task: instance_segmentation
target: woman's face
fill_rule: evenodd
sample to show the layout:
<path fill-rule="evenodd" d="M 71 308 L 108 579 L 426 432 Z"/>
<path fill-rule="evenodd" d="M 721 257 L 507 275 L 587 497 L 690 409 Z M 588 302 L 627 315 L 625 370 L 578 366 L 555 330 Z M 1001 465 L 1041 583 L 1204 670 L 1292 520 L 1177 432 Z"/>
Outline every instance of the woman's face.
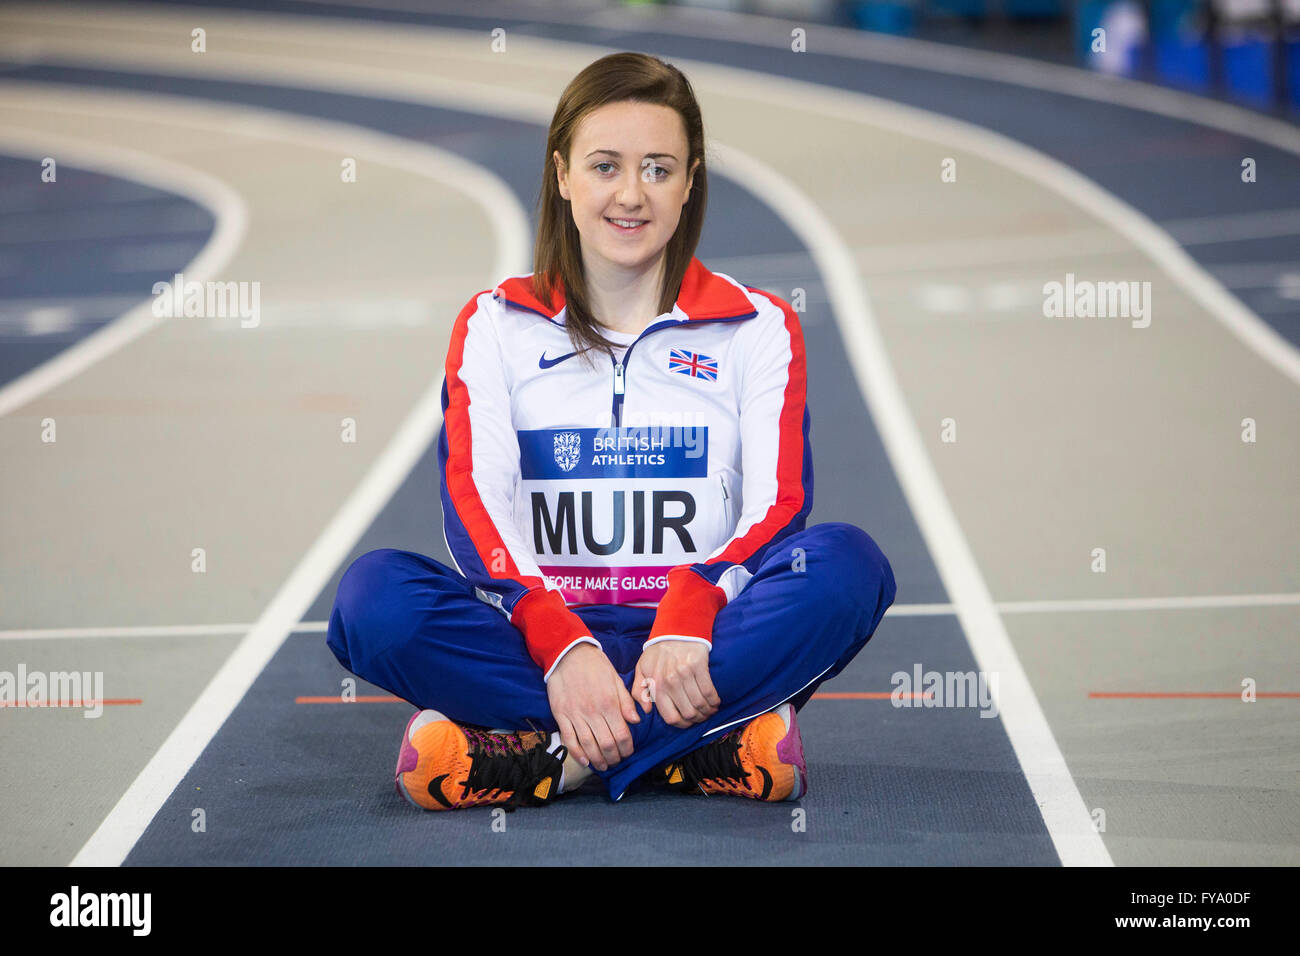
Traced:
<path fill-rule="evenodd" d="M 571 203 L 572 214 L 581 238 L 584 262 L 589 266 L 599 262 L 627 269 L 647 268 L 657 260 L 676 230 L 699 160 L 687 171 L 686 164 L 688 145 L 682 120 L 675 110 L 661 105 L 632 102 L 610 103 L 589 113 L 580 124 L 571 146 L 568 164 L 558 151 L 554 153 L 560 194 Z M 626 228 L 610 220 L 639 223 L 635 228 Z"/>

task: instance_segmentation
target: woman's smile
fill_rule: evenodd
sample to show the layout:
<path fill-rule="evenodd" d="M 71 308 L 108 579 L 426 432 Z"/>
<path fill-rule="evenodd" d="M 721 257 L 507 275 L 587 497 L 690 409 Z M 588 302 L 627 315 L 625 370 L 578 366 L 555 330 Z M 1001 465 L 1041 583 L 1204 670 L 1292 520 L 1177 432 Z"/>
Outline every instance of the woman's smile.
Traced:
<path fill-rule="evenodd" d="M 647 224 L 647 220 L 604 217 L 613 226 L 616 232 L 625 235 L 638 235 L 643 231 L 643 227 Z"/>

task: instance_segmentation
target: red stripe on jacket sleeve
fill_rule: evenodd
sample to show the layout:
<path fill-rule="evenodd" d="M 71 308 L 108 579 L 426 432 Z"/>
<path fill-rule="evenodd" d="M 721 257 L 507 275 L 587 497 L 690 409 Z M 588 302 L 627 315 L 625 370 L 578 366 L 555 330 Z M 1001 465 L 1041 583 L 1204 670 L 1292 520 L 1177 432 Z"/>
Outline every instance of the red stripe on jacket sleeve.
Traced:
<path fill-rule="evenodd" d="M 447 431 L 448 453 L 445 476 L 450 497 L 483 565 L 491 576 L 518 579 L 526 588 L 545 584 L 539 577 L 523 577 L 483 503 L 473 478 L 472 436 L 469 409 L 471 402 L 468 387 L 458 374 L 463 365 L 465 343 L 469 329 L 469 320 L 478 310 L 479 293 L 464 308 L 458 316 L 453 329 L 445 367 L 448 401 L 444 416 Z M 500 574 L 492 569 L 499 563 L 498 556 L 505 558 Z"/>
<path fill-rule="evenodd" d="M 469 409 L 471 402 L 468 386 L 460 376 L 470 319 L 478 312 L 479 293 L 470 300 L 458 316 L 451 335 L 445 368 L 448 403 L 444 415 L 448 448 L 444 479 L 455 510 L 469 537 L 487 575 L 494 579 L 510 579 L 518 582 L 526 591 L 515 603 L 510 620 L 522 633 L 531 658 L 548 674 L 564 650 L 578 640 L 592 635 L 581 618 L 568 609 L 560 592 L 548 590 L 541 576 L 522 574 L 483 501 L 473 478 L 473 444 Z"/>
<path fill-rule="evenodd" d="M 767 545 L 780 530 L 788 525 L 804 506 L 803 463 L 805 455 L 803 425 L 806 403 L 807 374 L 805 349 L 800 325 L 796 314 L 786 302 L 759 290 L 751 290 L 764 296 L 782 309 L 791 354 L 787 367 L 787 377 L 778 424 L 777 495 L 763 519 L 757 522 L 741 537 L 733 541 L 712 563 L 718 562 L 742 564 Z"/>

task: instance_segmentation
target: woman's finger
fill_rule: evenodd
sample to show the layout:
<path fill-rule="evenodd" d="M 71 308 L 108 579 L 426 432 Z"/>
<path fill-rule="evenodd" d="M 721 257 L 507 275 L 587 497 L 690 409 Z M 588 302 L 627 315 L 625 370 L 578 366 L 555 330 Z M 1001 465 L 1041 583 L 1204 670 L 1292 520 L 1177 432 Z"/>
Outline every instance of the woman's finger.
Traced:
<path fill-rule="evenodd" d="M 689 666 L 683 663 L 674 666 L 665 676 L 671 698 L 680 716 L 686 721 L 688 726 L 697 722 L 700 715 L 698 710 L 691 698 L 690 685 L 694 684 L 693 675 Z"/>
<path fill-rule="evenodd" d="M 633 752 L 633 743 L 631 733 L 626 723 L 616 712 L 613 716 L 607 715 L 606 722 L 613 737 L 617 755 L 611 763 L 628 758 Z"/>
<path fill-rule="evenodd" d="M 693 673 L 684 679 L 683 691 L 690 702 L 695 713 L 694 717 L 683 712 L 683 715 L 691 719 L 693 724 L 705 719 L 713 713 L 714 709 L 707 702 L 703 693 L 697 684 L 697 676 Z"/>
<path fill-rule="evenodd" d="M 616 678 L 617 690 L 622 715 L 627 723 L 639 723 L 641 719 L 634 702 L 628 690 L 622 683 L 621 678 Z"/>
<path fill-rule="evenodd" d="M 574 724 L 577 737 L 592 766 L 599 770 L 603 771 L 607 769 L 607 764 L 600 747 L 593 733 L 588 720 L 582 716 L 577 716 Z"/>
<path fill-rule="evenodd" d="M 567 717 L 556 715 L 556 721 L 560 731 L 562 743 L 570 754 L 586 768 L 591 764 L 583 749 L 578 743 L 574 725 Z"/>
<path fill-rule="evenodd" d="M 590 725 L 606 766 L 598 768 L 604 770 L 620 759 L 619 750 L 609 726 L 607 718 L 602 713 L 590 719 Z"/>
<path fill-rule="evenodd" d="M 674 701 L 672 689 L 665 686 L 666 682 L 656 685 L 655 705 L 664 721 L 672 726 L 680 727 L 689 726 L 683 719 Z"/>
<path fill-rule="evenodd" d="M 709 671 L 707 655 L 703 660 L 702 665 L 695 669 L 695 676 L 697 684 L 704 698 L 714 712 L 720 707 L 721 701 L 713 683 Z"/>
<path fill-rule="evenodd" d="M 635 667 L 631 682 L 628 689 L 639 715 L 643 712 L 648 714 L 650 710 L 646 704 L 643 685 L 645 678 L 642 668 L 642 663 L 640 658 Z"/>
<path fill-rule="evenodd" d="M 690 726 L 698 722 L 703 717 L 700 713 L 691 703 L 688 698 L 684 689 L 679 689 L 673 701 L 682 720 L 685 726 Z"/>

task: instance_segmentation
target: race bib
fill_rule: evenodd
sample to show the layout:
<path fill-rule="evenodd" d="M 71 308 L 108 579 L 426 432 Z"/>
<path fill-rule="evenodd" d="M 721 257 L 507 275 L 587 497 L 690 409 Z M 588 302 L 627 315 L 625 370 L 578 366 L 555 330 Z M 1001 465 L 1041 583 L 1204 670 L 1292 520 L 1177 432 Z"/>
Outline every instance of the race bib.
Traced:
<path fill-rule="evenodd" d="M 548 584 L 561 590 L 569 604 L 658 602 L 667 586 L 666 572 L 676 565 L 700 561 L 726 537 L 725 518 L 719 505 L 719 484 L 708 477 L 708 427 L 653 426 L 645 427 L 543 429 L 518 431 L 521 471 L 520 522 Z"/>

